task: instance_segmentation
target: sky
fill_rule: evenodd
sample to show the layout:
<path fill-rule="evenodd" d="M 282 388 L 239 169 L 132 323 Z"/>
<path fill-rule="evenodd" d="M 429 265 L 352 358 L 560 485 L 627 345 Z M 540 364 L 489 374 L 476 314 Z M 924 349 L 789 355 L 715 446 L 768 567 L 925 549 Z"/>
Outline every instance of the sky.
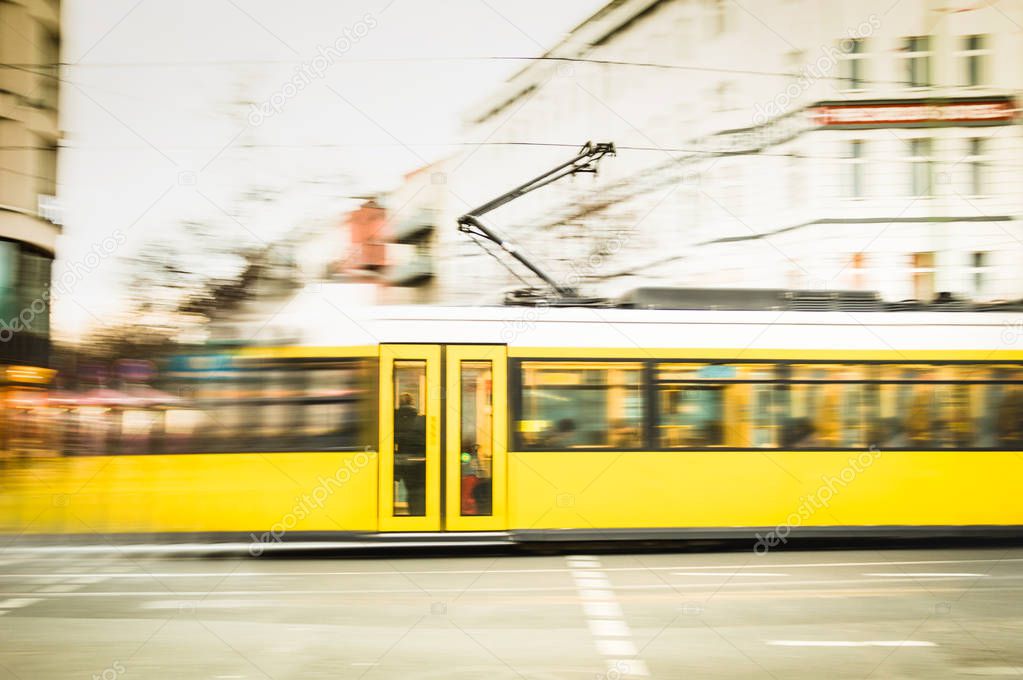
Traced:
<path fill-rule="evenodd" d="M 54 279 L 70 271 L 54 302 L 54 333 L 72 341 L 97 325 L 116 323 L 125 311 L 127 261 L 148 241 L 184 238 L 186 221 L 208 224 L 230 242 L 255 245 L 269 241 L 309 219 L 339 217 L 360 197 L 395 187 L 404 173 L 454 152 L 464 112 L 527 62 L 492 57 L 531 57 L 544 53 L 606 0 L 196 0 L 65 0 L 63 10 L 61 141 L 58 198 L 64 214 L 64 232 L 59 241 Z"/>

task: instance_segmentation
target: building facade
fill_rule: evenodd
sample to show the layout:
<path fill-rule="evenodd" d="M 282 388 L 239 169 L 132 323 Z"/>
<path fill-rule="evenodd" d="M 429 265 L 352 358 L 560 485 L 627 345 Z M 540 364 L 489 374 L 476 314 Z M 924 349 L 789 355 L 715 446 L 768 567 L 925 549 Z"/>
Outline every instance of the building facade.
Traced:
<path fill-rule="evenodd" d="M 54 379 L 50 364 L 50 295 L 51 273 L 60 219 L 56 202 L 60 33 L 60 8 L 58 0 L 0 0 L 0 457 L 28 455 L 53 449 L 52 430 L 38 414 L 44 413 L 44 387 Z"/>
<path fill-rule="evenodd" d="M 49 358 L 49 291 L 56 240 L 60 230 L 56 202 L 60 33 L 60 6 L 57 0 L 0 0 L 0 323 L 0 365 L 47 366 Z"/>
<path fill-rule="evenodd" d="M 437 302 L 445 294 L 438 289 L 439 277 L 456 267 L 464 245 L 447 233 L 450 217 L 458 207 L 450 203 L 452 196 L 447 185 L 447 168 L 451 159 L 443 159 L 414 170 L 406 175 L 402 184 L 385 198 L 387 227 L 381 230 L 382 238 L 386 243 L 388 265 L 385 269 L 380 301 L 389 304 L 416 304 Z"/>
<path fill-rule="evenodd" d="M 930 300 L 941 292 L 981 301 L 1023 298 L 1023 129 L 1019 109 L 1023 83 L 1023 3 L 1003 1 L 925 0 L 842 2 L 835 0 L 768 0 L 744 7 L 723 0 L 613 0 L 541 58 L 530 62 L 468 115 L 464 150 L 445 162 L 444 183 L 432 214 L 437 225 L 430 264 L 429 302 L 474 302 L 483 291 L 523 285 L 517 277 L 455 230 L 456 215 L 567 159 L 587 139 L 616 142 L 619 157 L 604 161 L 597 176 L 575 176 L 493 212 L 492 221 L 559 279 L 593 294 L 615 295 L 642 285 L 878 290 L 886 300 Z"/>

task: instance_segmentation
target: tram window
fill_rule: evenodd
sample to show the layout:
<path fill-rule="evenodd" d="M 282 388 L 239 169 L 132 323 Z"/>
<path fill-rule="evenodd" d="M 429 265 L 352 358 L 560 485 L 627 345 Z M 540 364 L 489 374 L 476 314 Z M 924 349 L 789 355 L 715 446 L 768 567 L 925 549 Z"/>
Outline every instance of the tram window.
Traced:
<path fill-rule="evenodd" d="M 863 364 L 792 364 L 780 370 L 783 377 L 797 382 L 788 386 L 788 402 L 780 409 L 784 422 L 781 428 L 781 446 L 788 448 L 859 448 L 867 445 L 872 437 L 872 425 L 878 406 L 878 396 L 874 386 L 862 382 L 877 379 L 877 367 Z"/>
<path fill-rule="evenodd" d="M 352 418 L 351 413 L 352 405 L 344 403 L 313 403 L 305 406 L 302 410 L 302 419 L 298 426 L 298 430 L 305 438 L 315 440 L 327 440 L 330 436 L 339 434 L 343 429 L 343 425 Z M 312 448 L 322 448 L 316 446 Z"/>
<path fill-rule="evenodd" d="M 1015 385 L 988 385 L 988 407 L 989 418 L 986 432 L 988 445 L 997 448 L 1011 449 L 1018 450 L 1023 447 L 1023 386 Z"/>
<path fill-rule="evenodd" d="M 970 366 L 962 367 L 968 372 L 963 379 L 976 380 L 1003 381 L 1013 381 L 1018 382 L 1023 381 L 1023 367 L 1010 365 L 990 365 L 988 366 Z"/>
<path fill-rule="evenodd" d="M 728 364 L 662 363 L 657 365 L 657 445 L 664 449 L 717 446 L 740 448 L 834 449 L 876 447 L 898 449 L 1023 448 L 1023 384 L 1023 368 L 1017 365 L 927 364 Z"/>
<path fill-rule="evenodd" d="M 465 516 L 488 516 L 492 514 L 493 398 L 493 384 L 491 361 L 462 361 L 460 368 L 461 397 L 460 410 L 460 515 Z"/>
<path fill-rule="evenodd" d="M 778 400 L 777 412 L 781 421 L 779 439 L 779 445 L 785 448 L 836 448 L 866 446 L 869 431 L 867 416 L 876 397 L 863 384 L 821 383 L 797 383 L 780 387 L 779 392 L 785 396 Z"/>
<path fill-rule="evenodd" d="M 724 399 L 724 387 L 716 385 L 671 385 L 661 387 L 658 392 L 659 414 L 658 426 L 660 446 L 666 448 L 720 446 L 725 444 Z"/>
<path fill-rule="evenodd" d="M 321 365 L 316 362 L 249 360 L 242 369 L 219 375 L 215 373 L 187 376 L 186 387 L 175 390 L 186 399 L 168 414 L 165 450 L 180 452 L 193 451 L 225 452 L 240 451 L 304 451 L 350 449 L 364 446 L 371 442 L 376 428 L 370 417 L 371 412 L 368 365 L 364 360 L 345 360 Z"/>
<path fill-rule="evenodd" d="M 942 426 L 937 442 L 938 446 L 942 448 L 962 448 L 975 446 L 976 428 L 971 408 L 973 390 L 970 385 L 956 383 L 939 386 L 939 421 Z"/>
<path fill-rule="evenodd" d="M 278 368 L 261 372 L 260 386 L 246 395 L 251 404 L 246 414 L 248 421 L 246 431 L 247 436 L 256 436 L 273 448 L 286 448 L 287 441 L 281 441 L 281 446 L 273 446 L 267 439 L 283 440 L 293 435 L 295 422 L 295 406 L 293 400 L 303 377 L 302 372 L 291 370 L 282 370 Z"/>
<path fill-rule="evenodd" d="M 779 443 L 782 411 L 786 406 L 787 393 L 775 383 L 779 367 L 771 363 L 743 364 L 708 363 L 704 364 L 664 363 L 657 366 L 658 413 L 657 418 L 658 441 L 661 448 L 675 448 L 719 446 L 742 448 L 775 448 Z"/>
<path fill-rule="evenodd" d="M 972 421 L 975 425 L 975 445 L 984 448 L 1023 449 L 1023 386 L 1017 383 L 1023 381 L 1023 367 L 1016 365 L 992 365 L 981 367 L 972 367 L 971 379 L 995 381 L 1012 381 L 1017 384 L 988 384 L 973 386 L 971 403 L 973 416 Z"/>
<path fill-rule="evenodd" d="M 613 362 L 522 362 L 522 412 L 517 427 L 523 446 L 528 449 L 607 448 L 641 448 L 643 439 L 642 432 L 643 417 L 642 366 L 638 363 Z"/>
<path fill-rule="evenodd" d="M 782 403 L 779 398 L 780 392 L 774 384 L 753 384 L 745 386 L 749 391 L 751 410 L 748 432 L 745 434 L 749 441 L 750 446 L 756 448 L 774 448 L 778 446 L 779 426 L 782 419 L 780 410 Z"/>
<path fill-rule="evenodd" d="M 305 371 L 306 377 L 304 395 L 311 397 L 322 398 L 350 396 L 353 388 L 352 368 L 341 369 L 337 368 L 318 368 Z"/>
<path fill-rule="evenodd" d="M 958 448 L 975 446 L 975 420 L 971 408 L 972 395 L 978 391 L 974 387 L 967 384 L 922 382 L 880 385 L 880 416 L 873 429 L 877 446 L 884 448 L 906 448 L 915 449 L 938 448 Z"/>

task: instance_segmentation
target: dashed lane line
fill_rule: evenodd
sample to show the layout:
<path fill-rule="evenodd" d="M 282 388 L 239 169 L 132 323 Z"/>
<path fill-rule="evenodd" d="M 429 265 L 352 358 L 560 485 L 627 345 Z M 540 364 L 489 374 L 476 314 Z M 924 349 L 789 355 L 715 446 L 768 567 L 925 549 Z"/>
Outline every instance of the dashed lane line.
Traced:
<path fill-rule="evenodd" d="M 638 652 L 632 639 L 632 635 L 606 574 L 602 571 L 600 559 L 592 556 L 573 556 L 565 559 L 571 570 L 587 621 L 596 649 L 604 658 L 609 678 L 613 672 L 619 678 L 649 677 L 649 671 L 644 661 L 637 658 Z"/>

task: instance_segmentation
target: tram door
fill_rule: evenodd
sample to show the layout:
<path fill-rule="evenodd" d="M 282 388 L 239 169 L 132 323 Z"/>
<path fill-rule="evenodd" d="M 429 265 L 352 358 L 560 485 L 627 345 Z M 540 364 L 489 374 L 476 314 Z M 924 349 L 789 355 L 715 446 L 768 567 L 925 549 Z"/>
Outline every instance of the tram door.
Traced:
<path fill-rule="evenodd" d="M 507 421 L 506 352 L 504 346 L 436 345 L 382 345 L 380 363 L 380 452 L 379 527 L 381 531 L 453 531 L 498 530 L 506 528 L 506 485 Z"/>

